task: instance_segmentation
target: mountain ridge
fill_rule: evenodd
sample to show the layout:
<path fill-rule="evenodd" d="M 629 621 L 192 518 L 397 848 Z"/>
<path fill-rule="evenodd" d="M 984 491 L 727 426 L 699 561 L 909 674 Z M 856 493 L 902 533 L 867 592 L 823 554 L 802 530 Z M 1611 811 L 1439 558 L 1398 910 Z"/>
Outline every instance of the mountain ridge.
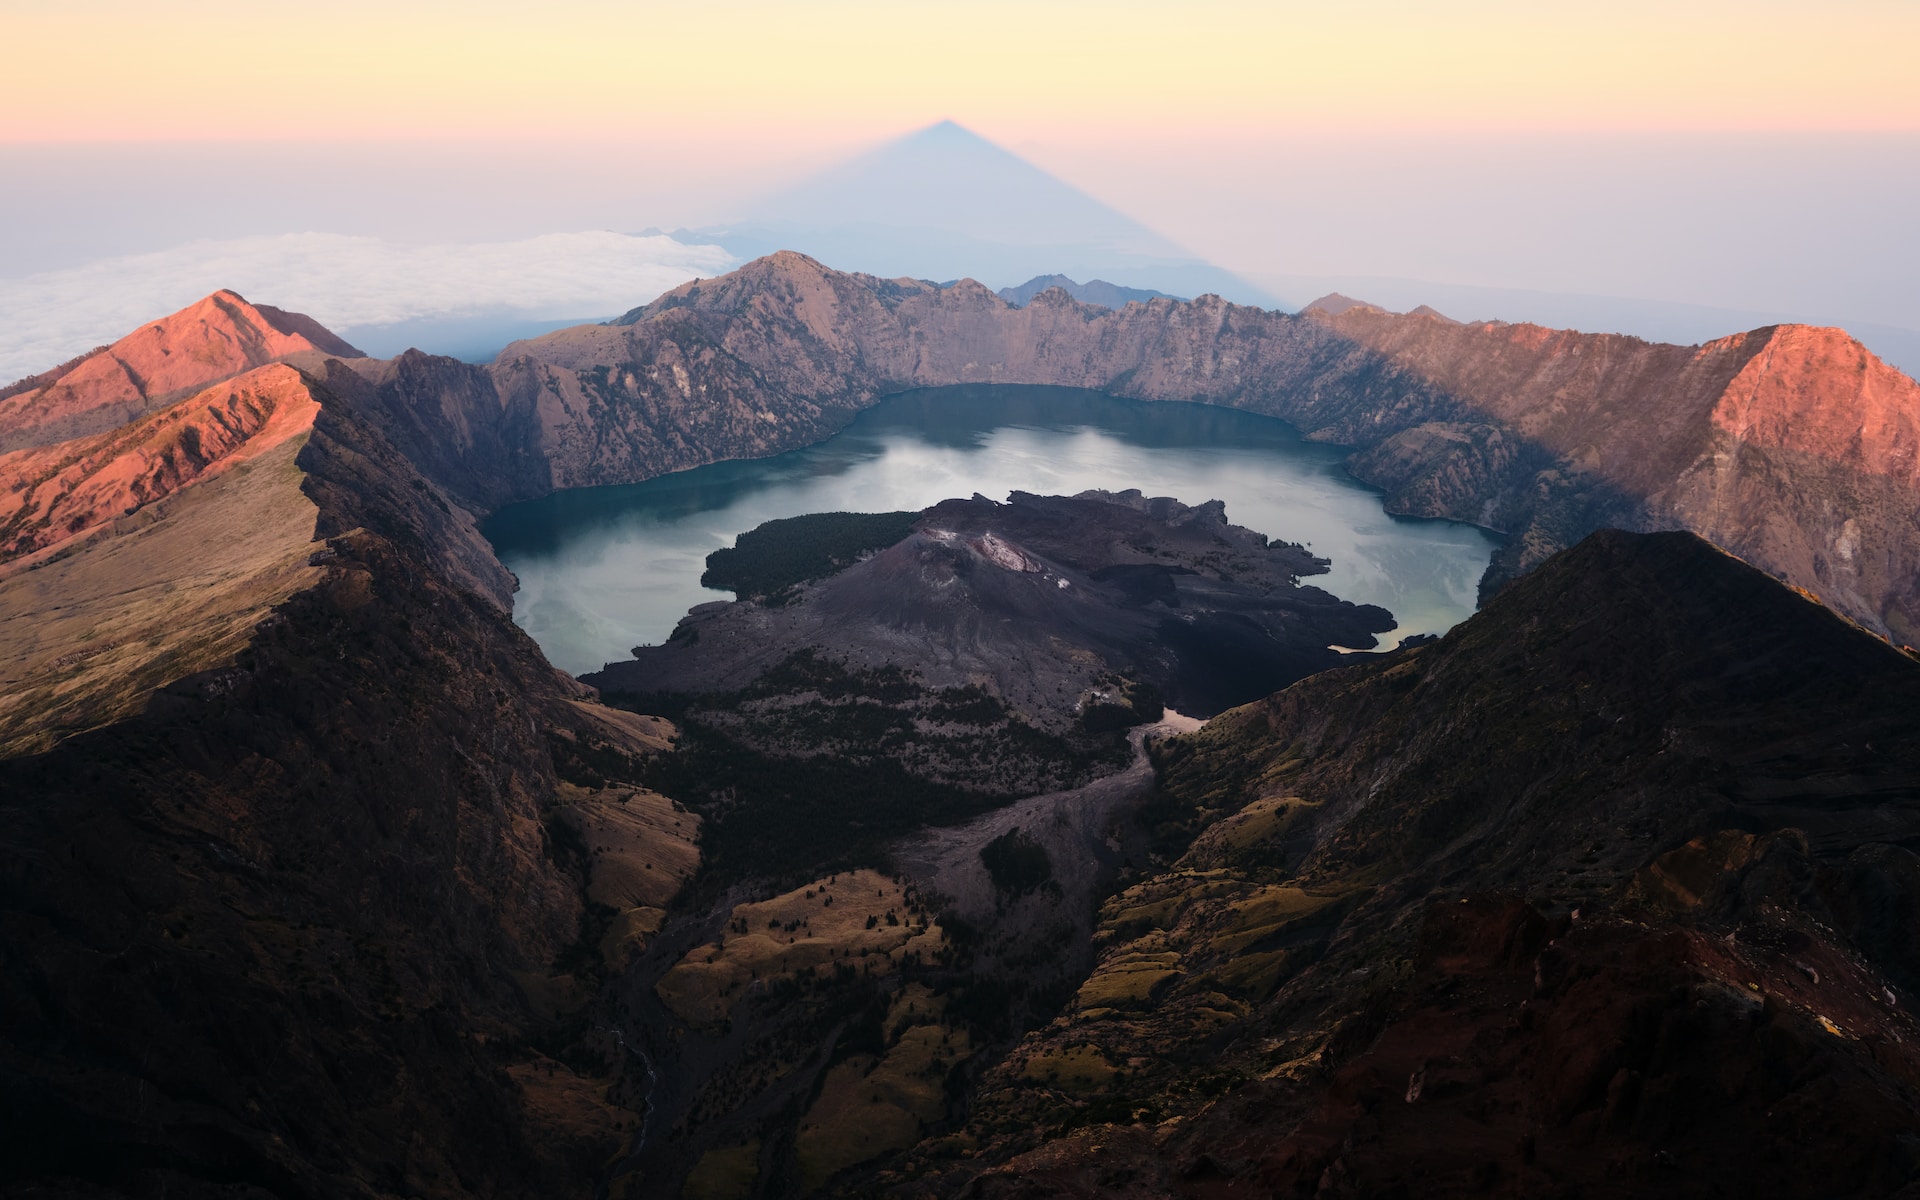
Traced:
<path fill-rule="evenodd" d="M 54 371 L 22 381 L 0 398 L 0 452 L 37 447 L 114 429 L 136 414 L 153 411 L 180 396 L 242 372 L 305 353 L 327 356 L 360 357 L 360 352 L 307 316 L 250 304 L 233 291 L 218 291 L 169 316 L 147 324 L 110 345 L 73 360 Z"/>
<path fill-rule="evenodd" d="M 0 815 L 0 959 L 4 957 L 0 1189 L 41 1194 L 514 1195 L 590 1189 L 638 1119 L 621 1098 L 623 1058 L 592 1031 L 602 974 L 657 927 L 659 886 L 632 886 L 643 861 L 670 892 L 684 876 L 697 826 L 630 781 L 672 735 L 666 722 L 607 710 L 553 669 L 507 615 L 508 586 L 467 513 L 415 469 L 380 432 L 379 420 L 302 368 L 278 362 L 231 371 L 276 350 L 316 368 L 315 339 L 300 333 L 237 339 L 233 304 L 217 297 L 206 322 L 190 314 L 172 382 L 227 377 L 168 406 L 134 412 L 126 426 L 4 456 L 9 468 L 71 451 L 81 479 L 39 499 L 105 519 L 0 579 Z"/>
<path fill-rule="evenodd" d="M 568 330 L 510 348 L 508 355 L 576 370 L 647 358 L 683 336 L 730 348 L 728 392 L 782 399 L 757 410 L 804 414 L 809 429 L 888 390 L 966 381 L 1048 383 L 1101 389 L 1135 398 L 1223 403 L 1285 418 L 1313 438 L 1357 447 L 1349 467 L 1386 492 L 1390 512 L 1471 521 L 1512 535 L 1488 569 L 1493 588 L 1595 529 L 1691 527 L 1837 604 L 1854 617 L 1905 642 L 1920 637 L 1920 595 L 1912 582 L 1920 541 L 1897 514 L 1913 488 L 1884 467 L 1905 451 L 1917 385 L 1841 334 L 1803 335 L 1784 325 L 1690 347 L 1500 323 L 1454 324 L 1424 315 L 1398 316 L 1365 306 L 1291 317 L 1204 297 L 1110 312 L 1072 304 L 1005 308 L 983 287 L 840 275 L 798 255 L 772 255 L 720 279 L 685 285 L 620 319 L 633 335 Z M 1767 396 L 1775 413 L 1821 412 L 1831 427 L 1816 444 L 1783 418 L 1762 441 L 1712 424 L 1710 414 L 1752 360 L 1759 379 L 1799 358 L 1822 363 Z M 1868 460 L 1847 437 L 1854 420 L 1885 427 Z M 1819 495 L 1856 496 L 1859 510 L 1852 533 Z M 1798 491 L 1780 459 L 1797 454 L 1810 485 Z M 583 482 L 603 470 L 582 462 L 567 475 Z M 761 349 L 769 337 L 784 347 L 777 361 Z M 765 446 L 769 427 L 747 441 Z"/>
<path fill-rule="evenodd" d="M 766 1191 L 1218 1195 L 1242 1187 L 1380 1195 L 1392 1189 L 1696 1191 L 1703 1180 L 1822 1194 L 1892 1189 L 1916 1168 L 1920 666 L 1842 617 L 1690 535 L 1582 529 L 1616 516 L 1649 521 L 1673 503 L 1628 489 L 1709 472 L 1739 518 L 1760 522 L 1779 556 L 1824 534 L 1813 507 L 1849 495 L 1882 499 L 1856 510 L 1850 562 L 1903 546 L 1901 452 L 1910 382 L 1833 336 L 1785 328 L 1694 349 L 1356 310 L 1291 318 L 1206 297 L 1111 311 L 1047 290 L 1023 309 L 969 281 L 948 288 L 835 273 L 794 254 L 684 287 L 617 326 L 586 326 L 522 344 L 488 368 L 412 353 L 394 361 L 319 353 L 311 337 L 250 340 L 209 320 L 171 378 L 186 392 L 107 391 L 73 411 L 97 422 L 126 406 L 123 424 L 63 442 L 82 467 L 31 496 L 73 535 L 0 583 L 0 638 L 37 638 L 0 712 L 0 1181 L 54 1194 L 545 1195 L 608 1183 L 611 1165 L 641 1161 L 653 1099 L 720 1132 L 775 1129 L 751 1154 Z M 705 768 L 669 753 L 673 728 L 596 703 L 509 620 L 512 581 L 478 535 L 475 514 L 558 487 L 641 477 L 823 437 L 887 389 L 976 378 L 1086 383 L 1157 400 L 1210 400 L 1277 414 L 1327 439 L 1345 438 L 1402 499 L 1442 510 L 1506 503 L 1523 553 L 1480 614 L 1438 642 L 1310 677 L 1157 751 L 1161 790 L 1069 835 L 1092 838 L 1119 890 L 1100 917 L 1099 963 L 1070 997 L 1021 992 L 1017 1042 L 1004 981 L 973 978 L 998 935 L 934 911 L 909 882 L 831 874 L 709 912 L 663 910 L 726 829 L 734 782 L 715 774 L 683 804 L 648 785 Z M 1004 830 L 983 863 L 984 913 L 1047 907 L 1045 846 Z M 800 678 L 863 730 L 898 681 Z M 680 1095 L 638 1051 L 728 1049 L 728 1069 L 689 1076 Z M 1074 961 L 1087 947 L 999 938 L 1006 976 L 1074 986 L 1010 952 Z M 777 1142 L 784 1118 L 739 1096 L 777 1075 L 770 1096 L 813 1122 L 791 1155 Z M 889 1119 L 891 1160 L 825 1143 Z M 287 404 L 247 418 L 223 405 L 264 380 Z M 1628 459 L 1670 426 L 1695 440 L 1651 465 Z M 162 453 L 148 435 L 197 413 L 213 423 Z M 1009 538 L 980 544 L 1004 570 L 1034 558 Z M 977 719 L 965 695 L 924 714 L 945 726 Z M 1855 439 L 1849 399 L 1868 396 L 1873 436 Z M 740 1028 L 671 1026 L 663 1006 Z M 791 1014 L 792 1025 L 754 1029 L 758 1004 Z M 661 1183 L 614 1171 L 610 1195 Z"/>
<path fill-rule="evenodd" d="M 1688 348 L 1504 323 L 1454 324 L 1425 315 L 1396 316 L 1364 305 L 1291 317 L 1205 297 L 1108 310 L 1044 296 L 1018 309 L 969 280 L 947 287 L 832 272 L 802 255 L 783 253 L 674 289 L 609 326 L 580 326 L 516 344 L 483 368 L 417 354 L 379 361 L 313 354 L 334 388 L 355 392 L 430 473 L 477 512 L 567 486 L 628 482 L 725 457 L 761 455 L 818 441 L 879 396 L 909 387 L 974 381 L 1066 384 L 1146 399 L 1223 403 L 1286 418 L 1313 438 L 1355 446 L 1350 469 L 1385 490 L 1390 512 L 1470 521 L 1508 534 L 1484 585 L 1493 588 L 1597 527 L 1693 528 L 1903 642 L 1920 638 L 1920 537 L 1898 517 L 1916 487 L 1916 385 L 1840 332 L 1779 325 Z M 16 406 L 61 389 L 59 383 L 6 402 Z M 296 356 L 315 345 L 302 336 L 285 343 Z"/>

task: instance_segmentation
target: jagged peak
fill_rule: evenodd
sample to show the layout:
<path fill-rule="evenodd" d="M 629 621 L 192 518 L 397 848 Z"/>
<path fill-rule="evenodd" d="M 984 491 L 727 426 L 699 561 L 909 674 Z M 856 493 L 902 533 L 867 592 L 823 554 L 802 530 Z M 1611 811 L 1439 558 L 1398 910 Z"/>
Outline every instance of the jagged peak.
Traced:
<path fill-rule="evenodd" d="M 692 308 L 730 310 L 746 295 L 775 282 L 825 281 L 842 275 L 802 252 L 783 249 L 751 260 L 720 276 L 693 279 L 669 290 L 650 302 L 632 309 L 609 324 L 617 326 L 630 326 L 672 310 Z"/>
<path fill-rule="evenodd" d="M 1843 328 L 1788 324 L 1765 327 L 1710 344 L 1699 353 L 1746 357 L 1715 402 L 1711 418 L 1715 427 L 1751 446 L 1771 447 L 1853 465 L 1858 470 L 1920 486 L 1920 465 L 1912 450 L 1920 440 L 1920 383 L 1880 359 Z"/>
<path fill-rule="evenodd" d="M 228 333 L 245 338 L 257 337 L 272 340 L 264 335 L 273 334 L 307 343 L 289 350 L 311 349 L 344 357 L 365 357 L 363 353 L 307 315 L 262 304 L 253 304 L 235 290 L 222 288 L 175 312 L 145 325 L 107 348 L 111 352 L 117 352 L 144 333 L 187 341 L 213 333 Z"/>
<path fill-rule="evenodd" d="M 306 315 L 251 303 L 234 290 L 220 289 L 175 312 L 141 326 L 105 348 L 53 373 L 44 386 L 15 390 L 0 399 L 0 452 L 52 443 L 113 428 L 139 414 L 210 385 L 266 364 L 308 354 L 363 358 L 362 353 Z"/>
<path fill-rule="evenodd" d="M 993 293 L 971 277 L 941 283 L 905 276 L 887 278 L 863 273 L 839 271 L 800 251 L 779 250 L 752 260 L 722 276 L 687 281 L 645 305 L 633 309 L 607 324 L 615 326 L 632 326 L 675 310 L 692 309 L 733 313 L 751 297 L 770 288 L 792 288 L 863 289 L 889 304 L 907 296 L 946 291 L 971 296 L 975 291 Z"/>

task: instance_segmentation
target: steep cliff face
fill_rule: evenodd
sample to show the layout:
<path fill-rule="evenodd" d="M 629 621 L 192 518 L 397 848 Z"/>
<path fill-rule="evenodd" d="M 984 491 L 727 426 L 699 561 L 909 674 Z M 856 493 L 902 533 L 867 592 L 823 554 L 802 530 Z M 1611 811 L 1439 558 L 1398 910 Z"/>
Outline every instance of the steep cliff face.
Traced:
<path fill-rule="evenodd" d="M 1654 495 L 1654 506 L 1678 522 L 1821 595 L 1850 615 L 1885 628 L 1898 642 L 1920 643 L 1920 524 L 1913 516 L 1920 491 L 1920 388 L 1839 330 L 1777 326 L 1728 340 L 1753 343 L 1751 356 L 1716 401 L 1702 451 Z"/>
<path fill-rule="evenodd" d="M 48 445 L 113 429 L 184 394 L 269 363 L 304 354 L 358 358 L 359 352 L 306 316 L 250 304 L 232 291 L 220 291 L 56 371 L 0 392 L 0 451 Z"/>
<path fill-rule="evenodd" d="M 1111 899 L 1102 913 L 1101 962 L 1066 1013 L 996 1068 L 969 1131 L 998 1167 L 941 1167 L 931 1146 L 920 1168 L 969 1195 L 1481 1194 L 1538 1195 L 1596 1188 L 1646 1194 L 1891 1194 L 1920 1166 L 1920 1059 L 1909 1001 L 1920 975 L 1909 923 L 1920 897 L 1920 731 L 1907 715 L 1920 700 L 1920 664 L 1691 536 L 1602 533 L 1546 563 L 1436 645 L 1307 680 L 1160 749 L 1164 836 L 1192 838 L 1184 857 Z"/>
<path fill-rule="evenodd" d="M 724 277 L 686 285 L 612 326 L 581 326 L 509 347 L 489 370 L 500 411 L 537 414 L 540 456 L 551 465 L 553 486 L 622 482 L 727 457 L 763 455 L 818 440 L 884 394 L 912 387 L 967 382 L 1034 383 L 1096 388 L 1143 398 L 1216 401 L 1254 407 L 1326 372 L 1364 372 L 1370 365 L 1325 329 L 1293 318 L 1204 298 L 1189 304 L 1160 300 L 1117 312 L 1080 304 L 1054 289 L 1018 309 L 968 280 L 946 290 L 912 280 L 889 281 L 831 271 L 803 256 L 782 252 Z M 1420 417 L 1453 415 L 1442 399 L 1414 387 L 1407 402 Z M 1302 397 L 1302 411 L 1313 417 L 1312 397 Z"/>
<path fill-rule="evenodd" d="M 0 567 L 133 512 L 178 490 L 268 452 L 309 430 L 318 408 L 299 373 L 283 364 L 259 368 L 108 432 L 0 456 L 0 478 L 6 479 L 6 494 L 0 497 Z"/>
<path fill-rule="evenodd" d="M 538 388 L 524 395 L 500 388 L 493 370 L 411 350 L 392 360 L 328 360 L 322 369 L 326 387 L 347 401 L 359 417 L 378 426 L 382 439 L 402 453 L 419 470 L 466 507 L 480 514 L 516 499 L 545 494 L 558 486 L 544 446 Z"/>
<path fill-rule="evenodd" d="M 1468 515 L 1477 500 L 1495 525 L 1521 535 L 1496 558 L 1495 569 L 1511 576 L 1595 527 L 1689 528 L 1791 582 L 1816 591 L 1868 626 L 1910 643 L 1920 628 L 1920 530 L 1909 517 L 1920 498 L 1920 385 L 1880 361 L 1842 330 L 1778 325 L 1692 347 L 1654 345 L 1631 338 L 1485 323 L 1466 325 L 1352 306 L 1314 317 L 1498 423 L 1417 428 L 1395 434 L 1355 458 L 1357 472 L 1388 487 L 1392 506 L 1424 515 Z"/>

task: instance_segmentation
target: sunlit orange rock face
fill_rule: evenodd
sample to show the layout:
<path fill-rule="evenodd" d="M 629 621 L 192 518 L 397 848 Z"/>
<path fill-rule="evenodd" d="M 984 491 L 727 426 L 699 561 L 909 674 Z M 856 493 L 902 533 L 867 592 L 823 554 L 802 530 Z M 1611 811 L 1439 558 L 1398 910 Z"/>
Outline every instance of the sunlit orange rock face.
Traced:
<path fill-rule="evenodd" d="M 1747 352 L 1745 363 L 1723 391 L 1712 413 L 1713 426 L 1750 445 L 1814 455 L 1916 487 L 1920 482 L 1920 384 L 1884 363 L 1842 329 L 1789 325 L 1753 331 L 1710 343 L 1703 351 L 1724 347 Z"/>
<path fill-rule="evenodd" d="M 1767 327 L 1687 348 L 1636 339 L 1494 323 L 1462 325 L 1359 306 L 1314 318 L 1517 434 L 1555 460 L 1554 473 L 1537 491 L 1579 492 L 1585 480 L 1612 491 L 1609 522 L 1632 528 L 1689 528 L 1901 641 L 1920 641 L 1920 530 L 1910 516 L 1920 504 L 1920 384 L 1886 364 L 1841 329 L 1788 325 Z M 1568 513 L 1581 502 L 1591 511 L 1600 505 L 1586 498 L 1534 506 L 1531 527 L 1512 530 L 1526 540 L 1514 565 L 1522 570 L 1560 547 L 1551 534 L 1557 521 L 1581 536 L 1592 527 Z M 1417 430 L 1388 438 L 1372 455 L 1373 476 L 1393 490 L 1395 473 L 1423 470 Z M 1456 516 L 1444 485 L 1410 496 L 1404 511 Z M 1471 501 L 1484 472 L 1458 471 L 1459 490 Z M 1446 454 L 1457 461 L 1469 453 L 1450 444 Z"/>
<path fill-rule="evenodd" d="M 1672 480 L 1675 461 L 1692 458 L 1718 432 L 1754 447 L 1813 455 L 1913 486 L 1920 483 L 1920 385 L 1880 360 L 1842 329 L 1791 325 L 1765 327 L 1692 347 L 1650 343 L 1637 338 L 1497 323 L 1462 325 L 1430 317 L 1391 314 L 1362 306 L 1317 318 L 1561 456 L 1651 495 Z"/>
<path fill-rule="evenodd" d="M 0 564 L 43 550 L 262 454 L 310 430 L 320 407 L 297 370 L 277 363 L 248 372 L 111 431 L 56 444 L 0 454 Z"/>
<path fill-rule="evenodd" d="M 1433 317 L 1395 314 L 1357 305 L 1332 316 L 1309 310 L 1313 318 L 1466 405 L 1477 415 L 1495 420 L 1563 461 L 1642 495 L 1666 483 L 1705 433 L 1708 414 L 1751 353 L 1734 339 L 1699 347 L 1650 343 L 1633 337 L 1489 322 L 1465 325 Z"/>
<path fill-rule="evenodd" d="M 0 395 L 0 452 L 45 445 L 110 430 L 183 394 L 273 362 L 309 352 L 359 358 L 359 352 L 310 318 L 267 306 L 254 306 L 235 293 L 223 290 L 133 333 L 58 372 L 28 380 Z"/>

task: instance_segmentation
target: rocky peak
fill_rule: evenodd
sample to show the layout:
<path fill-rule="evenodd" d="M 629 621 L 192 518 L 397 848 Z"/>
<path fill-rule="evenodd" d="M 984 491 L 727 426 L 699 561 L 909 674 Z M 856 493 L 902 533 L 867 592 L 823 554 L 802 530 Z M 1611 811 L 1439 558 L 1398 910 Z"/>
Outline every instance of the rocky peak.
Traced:
<path fill-rule="evenodd" d="M 1078 302 L 1065 287 L 1058 285 L 1051 285 L 1036 293 L 1028 303 L 1032 306 L 1066 308 Z"/>
<path fill-rule="evenodd" d="M 1332 292 L 1313 301 L 1301 310 L 1302 314 L 1316 313 L 1328 316 L 1335 316 L 1356 308 L 1385 312 L 1376 305 L 1349 297 L 1337 292 Z"/>
<path fill-rule="evenodd" d="M 360 352 L 303 314 L 252 305 L 234 291 L 221 290 L 163 319 L 149 323 L 73 366 L 45 386 L 0 400 L 0 451 L 53 444 L 74 437 L 104 432 L 194 391 L 273 362 L 308 353 L 360 358 Z"/>
<path fill-rule="evenodd" d="M 1726 386 L 1712 412 L 1713 425 L 1749 444 L 1794 451 L 1844 463 L 1870 474 L 1890 477 L 1909 486 L 1920 484 L 1920 384 L 1882 361 L 1843 329 L 1780 324 L 1743 335 L 1743 347 L 1751 347 L 1751 354 Z"/>

